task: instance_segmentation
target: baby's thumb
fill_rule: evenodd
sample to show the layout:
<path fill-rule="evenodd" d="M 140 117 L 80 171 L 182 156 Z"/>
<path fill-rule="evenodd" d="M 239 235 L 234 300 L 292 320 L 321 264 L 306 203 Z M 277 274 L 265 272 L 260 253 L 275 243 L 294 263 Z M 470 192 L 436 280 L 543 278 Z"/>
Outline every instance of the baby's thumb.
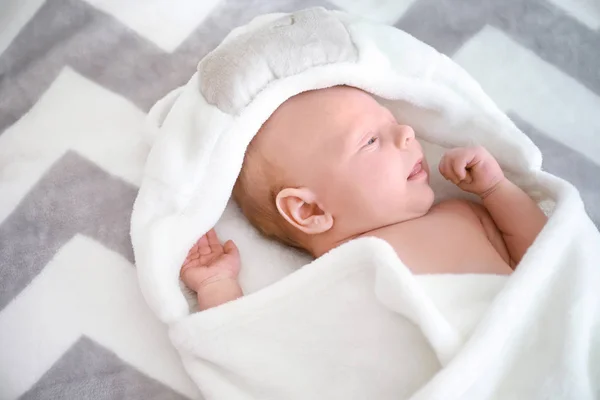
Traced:
<path fill-rule="evenodd" d="M 224 251 L 226 254 L 231 255 L 237 256 L 239 253 L 239 251 L 237 247 L 233 241 L 232 240 L 228 240 L 224 245 Z"/>

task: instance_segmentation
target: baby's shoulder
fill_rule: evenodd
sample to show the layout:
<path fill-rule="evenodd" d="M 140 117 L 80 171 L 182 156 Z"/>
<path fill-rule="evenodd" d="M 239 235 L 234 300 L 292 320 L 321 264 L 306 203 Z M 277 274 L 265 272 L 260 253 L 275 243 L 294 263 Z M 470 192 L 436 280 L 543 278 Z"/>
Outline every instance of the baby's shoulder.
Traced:
<path fill-rule="evenodd" d="M 489 213 L 483 205 L 475 202 L 463 199 L 451 199 L 437 204 L 435 212 L 440 213 L 437 215 L 450 215 L 457 217 L 475 224 L 486 231 L 496 231 L 495 224 Z"/>

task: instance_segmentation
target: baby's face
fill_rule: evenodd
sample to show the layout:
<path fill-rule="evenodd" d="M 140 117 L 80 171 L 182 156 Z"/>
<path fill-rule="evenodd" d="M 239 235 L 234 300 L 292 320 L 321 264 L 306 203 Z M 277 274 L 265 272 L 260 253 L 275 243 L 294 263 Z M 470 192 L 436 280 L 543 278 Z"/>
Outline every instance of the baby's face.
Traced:
<path fill-rule="evenodd" d="M 257 137 L 257 146 L 278 168 L 286 185 L 290 187 L 306 187 L 313 192 L 319 207 L 333 216 L 335 227 L 349 234 L 359 234 L 388 225 L 419 217 L 427 213 L 433 202 L 433 192 L 429 185 L 429 169 L 420 146 L 411 127 L 398 124 L 389 110 L 379 104 L 368 94 L 358 89 L 347 87 L 333 87 L 304 93 L 294 97 L 284 103 L 271 117 Z"/>

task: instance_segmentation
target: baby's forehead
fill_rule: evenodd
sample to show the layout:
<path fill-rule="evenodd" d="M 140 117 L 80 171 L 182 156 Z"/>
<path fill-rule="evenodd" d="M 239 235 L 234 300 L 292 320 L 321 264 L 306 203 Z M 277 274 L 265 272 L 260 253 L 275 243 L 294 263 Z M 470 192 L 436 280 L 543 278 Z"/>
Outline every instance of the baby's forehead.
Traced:
<path fill-rule="evenodd" d="M 276 129 L 272 126 L 264 126 L 257 134 L 251 144 L 251 150 L 247 153 L 251 158 L 246 161 L 253 164 L 253 173 L 264 173 L 267 169 L 269 174 L 280 178 L 285 177 L 289 178 L 302 176 L 307 168 L 313 170 L 325 162 L 333 162 L 336 158 L 335 154 L 340 153 L 338 145 L 322 134 L 313 131 L 301 129 L 290 130 Z"/>
<path fill-rule="evenodd" d="M 266 153 L 273 153 L 277 156 L 288 157 L 291 152 L 306 156 L 312 154 L 318 155 L 324 152 L 336 152 L 343 151 L 347 140 L 351 140 L 351 135 L 366 117 L 378 112 L 382 107 L 371 95 L 361 90 L 349 87 L 335 87 L 305 92 L 292 97 L 278 107 L 262 126 L 253 141 L 256 147 Z"/>

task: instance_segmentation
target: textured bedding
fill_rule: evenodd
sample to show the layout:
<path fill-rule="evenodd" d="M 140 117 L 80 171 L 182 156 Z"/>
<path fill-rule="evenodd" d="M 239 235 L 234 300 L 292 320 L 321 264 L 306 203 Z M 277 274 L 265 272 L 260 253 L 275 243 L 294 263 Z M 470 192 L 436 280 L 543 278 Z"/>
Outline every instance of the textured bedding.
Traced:
<path fill-rule="evenodd" d="M 573 183 L 579 190 L 593 223 L 600 224 L 600 21 L 600 5 L 592 0 L 435 1 L 431 0 L 382 1 L 241 1 L 121 2 L 105 0 L 7 1 L 0 3 L 0 355 L 0 398 L 5 399 L 115 399 L 172 399 L 201 398 L 169 342 L 165 327 L 148 309 L 139 292 L 128 231 L 130 216 L 148 150 L 140 128 L 151 105 L 173 88 L 187 82 L 199 61 L 234 27 L 249 22 L 255 15 L 276 11 L 289 11 L 313 5 L 344 9 L 401 28 L 450 56 L 473 76 L 483 88 L 544 153 L 544 169 Z"/>

